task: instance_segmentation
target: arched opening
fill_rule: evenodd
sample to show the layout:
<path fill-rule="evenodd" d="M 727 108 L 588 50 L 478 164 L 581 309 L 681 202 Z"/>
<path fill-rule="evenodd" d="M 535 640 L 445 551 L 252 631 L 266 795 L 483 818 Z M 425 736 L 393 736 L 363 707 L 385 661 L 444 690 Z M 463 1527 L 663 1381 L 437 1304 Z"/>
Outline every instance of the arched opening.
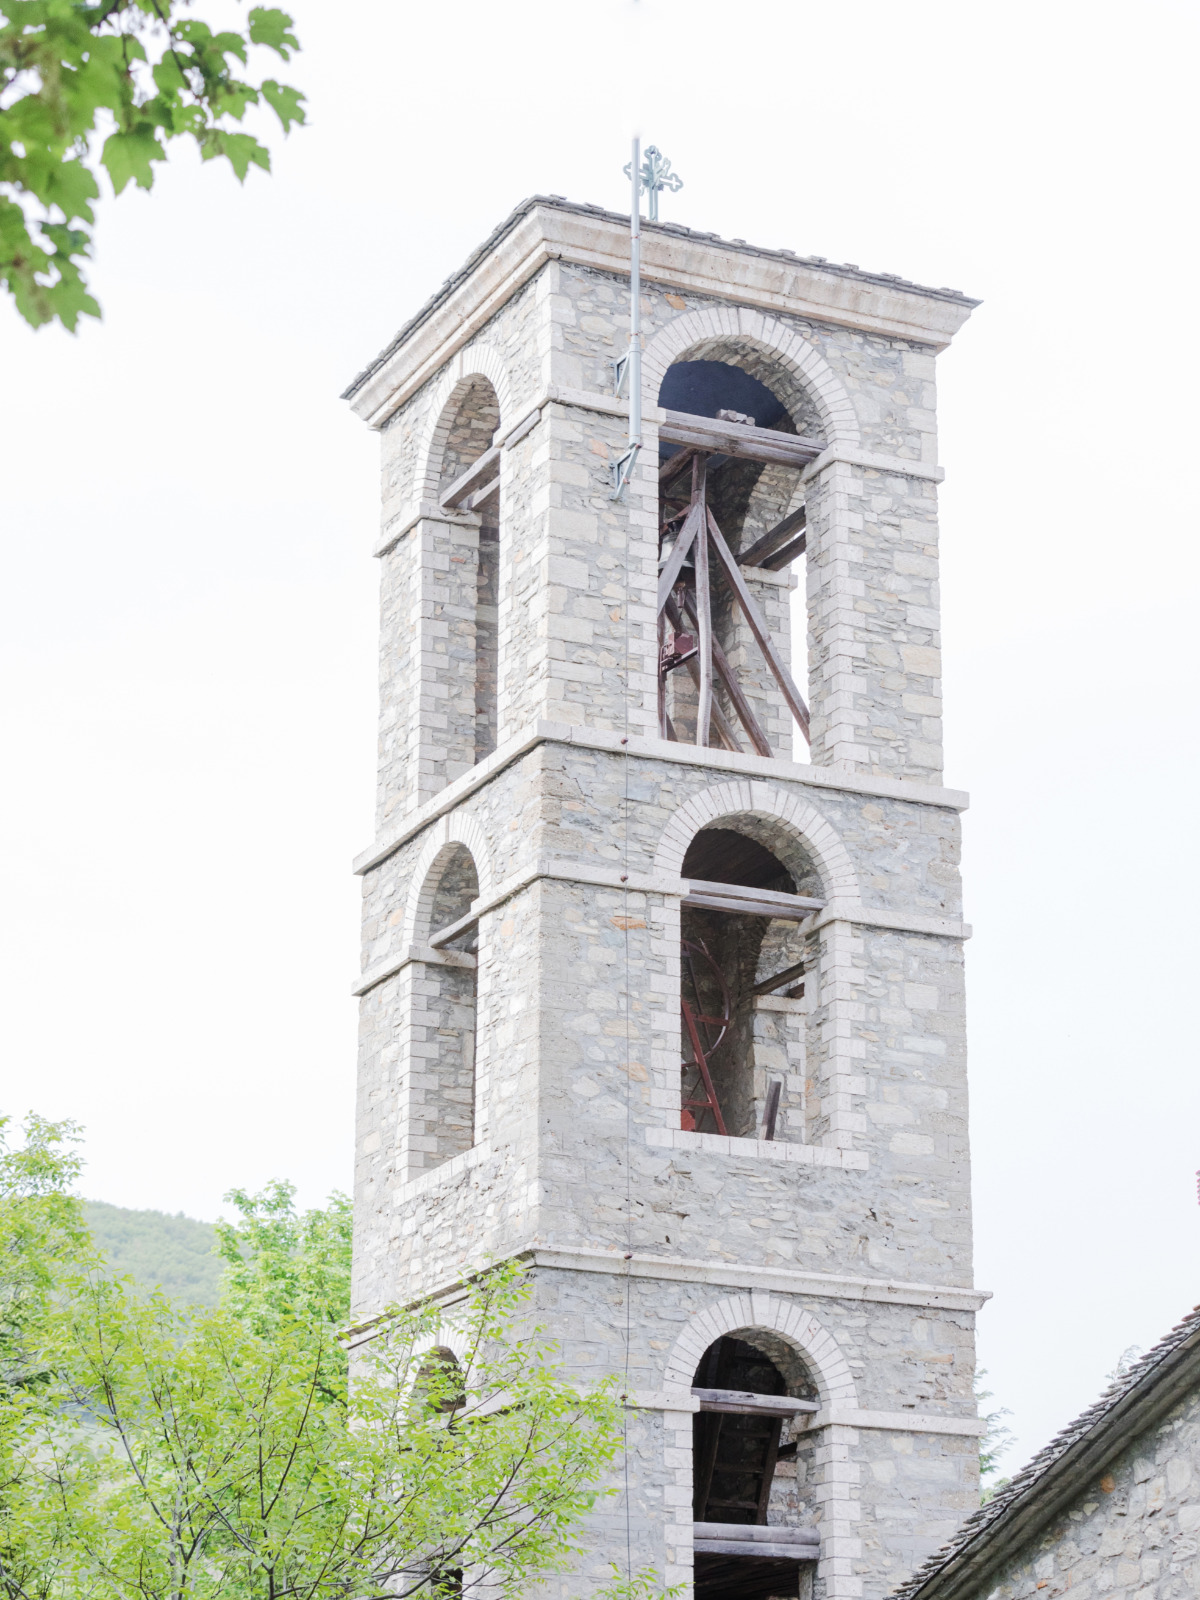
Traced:
<path fill-rule="evenodd" d="M 425 1354 L 413 1385 L 413 1401 L 422 1409 L 448 1413 L 459 1410 L 465 1402 L 465 1383 L 458 1358 L 449 1346 L 434 1345 Z"/>
<path fill-rule="evenodd" d="M 498 603 L 500 518 L 499 472 L 493 440 L 500 423 L 499 401 L 488 379 L 477 375 L 465 381 L 452 399 L 442 429 L 438 498 L 448 509 L 472 511 L 480 515 L 478 538 L 472 549 L 466 541 L 454 544 L 446 584 L 446 601 L 443 611 L 448 649 L 456 658 L 456 671 L 449 686 L 448 741 L 458 760 L 451 777 L 462 767 L 473 765 L 495 750 L 498 736 Z"/>
<path fill-rule="evenodd" d="M 470 909 L 480 890 L 474 858 L 465 846 L 455 843 L 442 852 L 431 871 L 432 893 L 427 896 L 427 941 L 438 953 L 438 959 L 425 964 L 424 994 L 414 997 L 414 1024 L 410 1146 L 417 1170 L 434 1168 L 467 1150 L 474 1143 L 475 1099 L 477 921 L 470 921 Z"/>
<path fill-rule="evenodd" d="M 704 1354 L 695 1373 L 692 1392 L 700 1407 L 693 1419 L 693 1505 L 695 1553 L 695 1593 L 699 1600 L 743 1600 L 797 1593 L 801 1564 L 816 1561 L 819 1546 L 812 1466 L 813 1441 L 806 1431 L 809 1418 L 819 1407 L 818 1388 L 800 1355 L 778 1335 L 762 1329 L 743 1329 L 715 1341 Z"/>
<path fill-rule="evenodd" d="M 792 758 L 796 728 L 807 739 L 807 618 L 802 598 L 794 629 L 791 596 L 806 547 L 806 504 L 801 472 L 822 450 L 820 415 L 805 392 L 763 351 L 743 340 L 715 340 L 666 370 L 658 398 L 667 415 L 660 433 L 659 725 L 662 737 Z"/>
<path fill-rule="evenodd" d="M 799 842 L 769 820 L 740 815 L 702 829 L 693 837 L 681 869 L 688 886 L 681 913 L 681 1127 L 695 1131 L 797 1143 L 805 1142 L 807 1110 L 807 1019 L 811 998 L 805 982 L 816 962 L 817 936 L 805 927 L 822 904 L 820 879 L 813 861 Z"/>

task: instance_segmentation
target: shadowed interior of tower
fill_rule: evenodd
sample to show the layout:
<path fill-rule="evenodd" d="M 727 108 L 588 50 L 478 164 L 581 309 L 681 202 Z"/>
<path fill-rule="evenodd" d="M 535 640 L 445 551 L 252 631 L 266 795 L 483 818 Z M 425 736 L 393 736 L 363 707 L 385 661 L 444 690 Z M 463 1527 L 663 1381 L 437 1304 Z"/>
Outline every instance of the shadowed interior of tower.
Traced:
<path fill-rule="evenodd" d="M 789 856 L 789 866 L 761 839 L 731 827 L 715 826 L 697 832 L 682 863 L 690 893 L 684 898 L 681 922 L 681 1127 L 697 1131 L 802 1143 L 805 1136 L 805 1093 L 803 1072 L 804 976 L 815 958 L 815 939 L 802 925 L 823 902 L 813 894 L 821 888 L 814 864 L 793 840 L 779 846 Z"/>
<path fill-rule="evenodd" d="M 747 1337 L 725 1336 L 711 1344 L 697 1368 L 692 1392 L 700 1407 L 693 1419 L 693 1502 L 695 1557 L 695 1592 L 699 1600 L 748 1600 L 798 1594 L 800 1563 L 817 1559 L 819 1535 L 808 1493 L 812 1444 L 804 1435 L 808 1415 L 818 1409 L 817 1390 L 807 1369 L 793 1350 L 762 1332 L 745 1330 Z M 770 1353 L 763 1346 L 768 1339 L 774 1347 Z"/>

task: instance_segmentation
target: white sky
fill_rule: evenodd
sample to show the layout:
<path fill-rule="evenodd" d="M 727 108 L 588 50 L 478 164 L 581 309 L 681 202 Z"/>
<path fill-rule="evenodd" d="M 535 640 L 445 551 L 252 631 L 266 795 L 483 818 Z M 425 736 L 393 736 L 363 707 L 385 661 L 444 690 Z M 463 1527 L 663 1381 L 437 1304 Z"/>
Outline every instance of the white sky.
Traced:
<path fill-rule="evenodd" d="M 347 381 L 522 196 L 546 191 L 620 207 L 633 120 L 687 181 L 663 214 L 699 228 L 957 287 L 985 299 L 941 364 L 948 782 L 972 790 L 966 858 L 978 1282 L 996 1293 L 981 1319 L 981 1358 L 1018 1434 L 1009 1469 L 1092 1399 L 1125 1347 L 1153 1343 L 1200 1295 L 1200 1118 L 1192 1020 L 1185 1008 L 1195 965 L 1195 519 L 1188 486 L 1196 427 L 1194 5 L 862 3 L 684 0 L 461 0 L 452 8 L 298 3 L 303 54 L 288 77 L 310 93 L 311 127 L 277 143 L 276 175 L 237 186 L 225 171 L 180 158 L 154 192 L 104 204 L 92 281 L 107 315 L 77 338 L 28 330 L 0 306 L 0 461 L 4 534 L 2 867 L 4 1107 L 77 1117 L 88 1127 L 88 1193 L 118 1203 L 216 1215 L 224 1189 L 289 1174 L 310 1203 L 350 1181 L 357 897 L 348 859 L 369 841 L 374 738 L 376 442 L 336 398 Z"/>

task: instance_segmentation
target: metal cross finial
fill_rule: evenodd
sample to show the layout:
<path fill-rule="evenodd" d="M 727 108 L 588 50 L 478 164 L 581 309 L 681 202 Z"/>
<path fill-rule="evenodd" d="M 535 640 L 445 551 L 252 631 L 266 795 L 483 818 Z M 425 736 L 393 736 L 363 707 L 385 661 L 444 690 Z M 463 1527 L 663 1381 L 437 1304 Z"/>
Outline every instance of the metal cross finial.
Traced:
<path fill-rule="evenodd" d="M 658 221 L 658 195 L 664 188 L 676 193 L 683 185 L 683 180 L 671 170 L 671 161 L 664 157 L 656 146 L 650 145 L 647 149 L 639 171 L 640 189 L 649 195 L 649 221 Z M 625 165 L 624 172 L 626 177 L 632 178 L 632 163 Z"/>

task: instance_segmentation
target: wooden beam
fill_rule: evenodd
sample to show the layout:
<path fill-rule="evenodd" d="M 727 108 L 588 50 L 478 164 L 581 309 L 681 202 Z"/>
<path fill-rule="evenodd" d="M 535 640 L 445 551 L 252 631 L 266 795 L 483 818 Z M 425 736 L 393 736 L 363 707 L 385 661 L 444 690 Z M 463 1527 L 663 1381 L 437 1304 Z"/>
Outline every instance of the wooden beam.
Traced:
<path fill-rule="evenodd" d="M 454 939 L 479 921 L 479 914 L 469 912 L 467 915 L 430 935 L 428 943 L 434 948 L 438 948 Z"/>
<path fill-rule="evenodd" d="M 766 1526 L 769 1500 L 783 1423 L 783 1419 L 776 1417 L 773 1422 L 768 1440 L 756 1517 L 756 1523 L 761 1526 Z"/>
<path fill-rule="evenodd" d="M 696 451 L 692 449 L 684 449 L 660 464 L 659 471 L 659 482 L 662 489 L 689 464 Z"/>
<path fill-rule="evenodd" d="M 752 987 L 748 993 L 752 996 L 769 994 L 802 978 L 807 970 L 805 961 L 801 961 L 782 970 Z"/>
<path fill-rule="evenodd" d="M 780 1100 L 782 1088 L 782 1080 L 776 1079 L 770 1085 L 765 1109 L 763 1137 L 765 1141 L 774 1141 Z"/>
<path fill-rule="evenodd" d="M 816 1561 L 820 1558 L 818 1544 L 767 1541 L 751 1545 L 735 1539 L 721 1539 L 693 1536 L 693 1550 L 698 1555 L 726 1555 L 801 1562 Z M 770 1585 L 772 1594 L 786 1592 L 783 1578 L 776 1576 Z M 730 1594 L 744 1591 L 724 1586 L 720 1592 Z M 767 1593 L 766 1588 L 757 1588 L 744 1592 Z M 796 1584 L 793 1578 L 790 1583 L 790 1592 L 796 1592 Z"/>
<path fill-rule="evenodd" d="M 719 881 L 686 879 L 688 892 L 716 894 L 728 899 L 747 899 L 762 903 L 773 903 L 784 909 L 796 909 L 808 912 L 824 909 L 826 902 L 822 900 L 783 892 Z"/>
<path fill-rule="evenodd" d="M 742 459 L 770 462 L 802 468 L 826 450 L 824 441 L 752 426 L 666 410 L 665 419 L 659 430 L 660 441 L 685 445 Z"/>
<path fill-rule="evenodd" d="M 657 610 L 661 613 L 677 581 L 684 562 L 698 531 L 703 527 L 703 508 L 693 504 L 676 539 L 659 578 Z"/>
<path fill-rule="evenodd" d="M 776 571 L 781 570 L 806 551 L 806 532 L 764 560 L 761 565 L 768 570 Z"/>
<path fill-rule="evenodd" d="M 498 467 L 501 451 L 500 446 L 494 446 L 485 452 L 440 495 L 440 504 L 444 509 L 458 508 L 459 502 L 490 477 L 498 475 L 492 470 Z"/>
<path fill-rule="evenodd" d="M 755 750 L 759 755 L 771 757 L 774 753 L 765 734 L 741 688 L 720 644 L 714 635 L 712 645 L 714 667 L 722 681 L 738 716 Z M 685 605 L 694 622 L 695 612 L 689 592 L 685 597 Z"/>
<path fill-rule="evenodd" d="M 710 510 L 707 517 L 710 542 L 761 651 L 806 739 L 810 739 L 808 708 L 777 651 L 765 621 L 747 587 L 738 564 L 732 555 Z"/>
<path fill-rule="evenodd" d="M 713 699 L 713 722 L 729 750 L 744 754 L 734 731 L 719 702 Z M 673 599 L 669 596 L 663 613 L 677 632 L 683 631 L 683 618 Z M 723 679 L 728 672 L 728 666 L 720 646 L 714 635 L 713 644 L 714 666 Z M 684 663 L 699 690 L 699 670 L 693 659 Z M 751 731 L 747 726 L 747 731 L 759 754 L 771 755 L 769 747 L 760 750 Z M 660 691 L 665 680 L 660 673 Z M 736 691 L 740 696 L 740 688 Z"/>
<path fill-rule="evenodd" d="M 712 715 L 713 637 L 711 610 L 711 591 L 709 575 L 709 540 L 705 534 L 703 519 L 708 515 L 705 488 L 706 458 L 698 454 L 693 460 L 693 497 L 701 518 L 698 534 L 694 542 L 695 586 L 697 617 L 697 646 L 700 672 L 695 743 L 703 748 L 709 746 Z"/>
<path fill-rule="evenodd" d="M 684 907 L 702 910 L 718 911 L 732 914 L 760 916 L 765 918 L 801 922 L 806 921 L 813 913 L 806 909 L 782 907 L 778 903 L 720 896 L 705 891 L 684 895 L 682 903 Z"/>
<path fill-rule="evenodd" d="M 740 565 L 751 566 L 764 564 L 764 558 L 778 548 L 797 529 L 804 528 L 806 524 L 806 508 L 802 506 L 787 516 L 743 551 L 739 552 L 737 558 Z"/>
<path fill-rule="evenodd" d="M 693 1387 L 691 1393 L 699 1402 L 700 1410 L 748 1415 L 760 1415 L 790 1419 L 798 1414 L 815 1413 L 820 1410 L 820 1402 L 786 1396 L 713 1388 Z"/>
<path fill-rule="evenodd" d="M 479 489 L 472 492 L 459 502 L 457 509 L 466 512 L 476 510 L 498 493 L 500 485 L 499 475 Z"/>

